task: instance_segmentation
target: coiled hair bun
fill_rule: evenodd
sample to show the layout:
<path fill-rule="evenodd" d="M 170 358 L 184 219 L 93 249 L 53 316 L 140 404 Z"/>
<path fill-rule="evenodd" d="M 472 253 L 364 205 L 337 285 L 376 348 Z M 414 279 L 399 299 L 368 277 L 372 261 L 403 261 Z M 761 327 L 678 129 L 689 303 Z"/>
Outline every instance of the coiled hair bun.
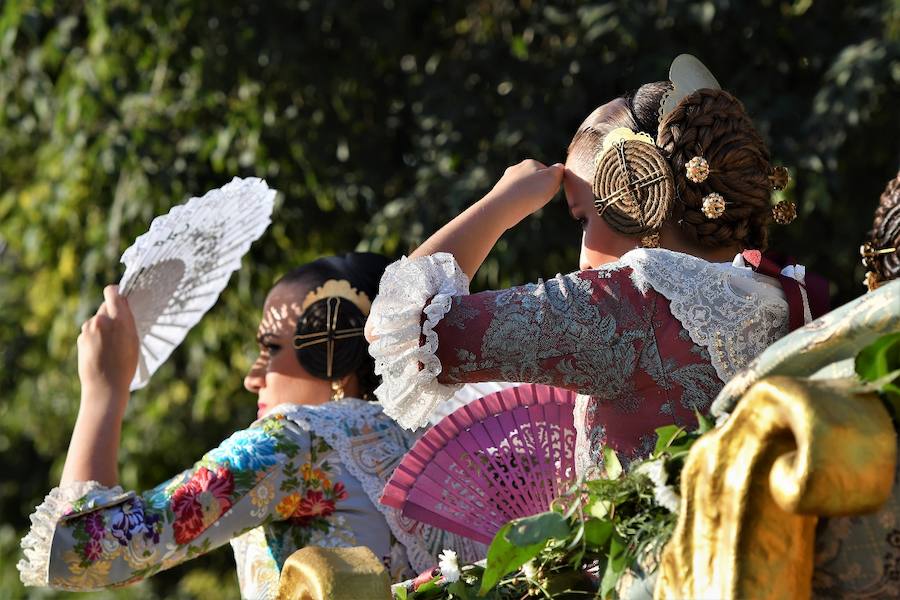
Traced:
<path fill-rule="evenodd" d="M 685 97 L 660 123 L 656 144 L 666 153 L 673 172 L 678 201 L 674 205 L 673 217 L 687 238 L 702 246 L 718 247 L 736 244 L 743 248 L 765 249 L 767 242 L 767 229 L 772 219 L 770 201 L 772 186 L 769 176 L 771 171 L 769 151 L 740 101 L 723 90 L 701 89 Z M 709 163 L 710 171 L 704 182 L 696 183 L 687 179 L 685 165 L 695 156 L 702 156 Z M 726 211 L 717 219 L 709 219 L 702 211 L 704 197 L 714 192 L 721 194 L 726 202 Z"/>
<path fill-rule="evenodd" d="M 354 373 L 358 378 L 361 397 L 366 398 L 372 395 L 381 380 L 374 374 L 374 361 L 368 353 L 368 344 L 362 332 L 367 316 L 357 303 L 343 297 L 326 295 L 308 305 L 298 319 L 295 336 L 314 336 L 302 339 L 321 339 L 331 331 L 333 337 L 329 360 L 329 345 L 326 341 L 297 348 L 296 339 L 294 350 L 301 365 L 312 375 L 319 378 L 335 380 Z M 380 254 L 356 252 L 342 255 L 321 258 L 297 268 L 281 278 L 276 285 L 296 285 L 305 294 L 316 290 L 330 281 L 343 281 L 370 301 L 376 297 L 380 278 L 390 261 Z M 359 330 L 359 335 L 341 336 L 340 331 Z M 301 294 L 300 301 L 305 300 Z"/>
<path fill-rule="evenodd" d="M 299 338 L 318 338 L 321 342 L 307 345 L 299 344 L 295 349 L 298 359 L 305 370 L 315 377 L 332 380 L 339 379 L 356 372 L 367 359 L 371 360 L 368 354 L 368 344 L 361 331 L 353 335 L 342 335 L 338 332 L 364 329 L 367 317 L 357 306 L 347 299 L 336 297 L 327 297 L 313 303 L 303 312 L 298 320 L 295 335 Z"/>
<path fill-rule="evenodd" d="M 593 185 L 593 192 L 596 199 L 595 206 L 602 217 L 613 230 L 625 235 L 641 237 L 655 234 L 670 215 L 674 199 L 673 178 L 667 161 L 652 142 L 648 143 L 634 139 L 618 142 L 601 156 L 596 167 Z"/>

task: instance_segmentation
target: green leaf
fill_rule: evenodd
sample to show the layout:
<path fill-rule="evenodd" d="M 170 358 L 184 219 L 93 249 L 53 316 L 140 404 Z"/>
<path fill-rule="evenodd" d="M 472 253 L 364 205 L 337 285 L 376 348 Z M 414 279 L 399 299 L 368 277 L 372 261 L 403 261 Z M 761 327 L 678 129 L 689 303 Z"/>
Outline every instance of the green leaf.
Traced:
<path fill-rule="evenodd" d="M 604 465 L 605 463 L 607 478 L 610 479 L 617 479 L 623 474 L 623 468 L 614 450 L 610 446 L 605 446 L 603 449 Z"/>
<path fill-rule="evenodd" d="M 438 598 L 443 597 L 444 587 L 438 584 L 442 577 L 436 577 L 431 580 L 419 586 L 414 592 L 413 597 L 416 600 L 426 600 L 434 598 Z"/>
<path fill-rule="evenodd" d="M 715 424 L 715 422 L 709 417 L 705 415 L 698 411 L 694 411 L 698 422 L 698 433 L 703 434 L 713 429 Z"/>
<path fill-rule="evenodd" d="M 613 509 L 614 503 L 610 500 L 598 497 L 591 497 L 585 507 L 585 513 L 590 516 L 598 519 L 602 519 L 607 517 Z"/>
<path fill-rule="evenodd" d="M 873 382 L 879 380 L 900 369 L 900 331 L 882 336 L 872 343 L 861 350 L 857 355 L 855 361 L 855 371 L 863 381 Z"/>
<path fill-rule="evenodd" d="M 509 523 L 510 529 L 506 536 L 509 542 L 520 547 L 530 546 L 539 543 L 543 543 L 552 538 L 563 539 L 569 535 L 570 529 L 564 517 L 553 510 L 528 517 L 517 519 Z"/>
<path fill-rule="evenodd" d="M 584 536 L 586 544 L 595 548 L 602 548 L 606 546 L 612 536 L 614 527 L 612 522 L 608 520 L 591 518 L 584 521 Z"/>
<path fill-rule="evenodd" d="M 658 428 L 655 431 L 657 435 L 657 442 L 654 449 L 654 454 L 658 454 L 665 451 L 667 449 L 678 439 L 684 434 L 684 428 L 673 424 Z"/>
<path fill-rule="evenodd" d="M 408 595 L 406 587 L 399 587 L 392 591 L 394 600 L 407 600 Z"/>
<path fill-rule="evenodd" d="M 481 584 L 479 594 L 483 596 L 498 583 L 503 576 L 519 568 L 526 562 L 538 555 L 545 545 L 545 541 L 538 542 L 524 547 L 514 544 L 508 540 L 507 535 L 512 527 L 513 521 L 504 525 L 495 535 L 488 549 L 486 565 Z"/>
<path fill-rule="evenodd" d="M 627 566 L 626 542 L 617 534 L 613 534 L 610 543 L 610 550 L 605 572 L 601 581 L 601 590 L 600 597 L 607 598 L 610 592 L 615 589 L 618 580 L 625 571 Z"/>
<path fill-rule="evenodd" d="M 461 600 L 470 600 L 469 589 L 466 583 L 461 579 L 447 586 L 446 591 L 455 598 L 459 598 Z"/>

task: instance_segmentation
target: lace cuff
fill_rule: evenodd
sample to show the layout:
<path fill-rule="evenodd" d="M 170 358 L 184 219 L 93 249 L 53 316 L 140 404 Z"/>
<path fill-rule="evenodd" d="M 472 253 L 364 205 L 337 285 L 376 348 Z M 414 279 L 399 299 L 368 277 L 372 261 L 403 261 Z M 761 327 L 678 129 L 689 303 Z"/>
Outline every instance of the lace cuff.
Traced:
<path fill-rule="evenodd" d="M 60 520 L 72 513 L 73 503 L 80 500 L 78 510 L 79 514 L 120 502 L 134 493 L 124 493 L 120 486 L 108 488 L 95 481 L 75 482 L 53 489 L 30 517 L 31 527 L 28 533 L 21 541 L 21 547 L 25 556 L 17 565 L 22 583 L 27 586 L 47 586 L 49 581 L 50 556 L 54 534 Z"/>
<path fill-rule="evenodd" d="M 469 280 L 450 253 L 439 253 L 434 255 L 412 259 L 402 258 L 388 267 L 382 277 L 378 295 L 373 304 L 369 319 L 370 335 L 374 337 L 369 350 L 375 361 L 375 373 L 383 377 L 383 383 L 375 392 L 384 408 L 384 412 L 406 428 L 412 429 L 426 424 L 428 416 L 439 404 L 453 396 L 461 385 L 444 385 L 437 382 L 442 366 L 436 354 L 439 342 L 434 328 L 450 309 L 453 296 L 468 294 Z"/>

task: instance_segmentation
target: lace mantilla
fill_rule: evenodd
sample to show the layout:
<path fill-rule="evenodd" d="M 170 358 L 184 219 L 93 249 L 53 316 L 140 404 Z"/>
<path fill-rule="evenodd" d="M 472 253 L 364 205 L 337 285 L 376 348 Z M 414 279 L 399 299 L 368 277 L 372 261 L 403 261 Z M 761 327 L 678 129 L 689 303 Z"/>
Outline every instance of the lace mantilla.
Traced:
<path fill-rule="evenodd" d="M 720 379 L 725 383 L 749 363 L 773 342 L 786 334 L 788 329 L 788 306 L 779 285 L 774 279 L 726 264 L 711 263 L 700 258 L 663 249 L 637 249 L 625 254 L 617 264 L 632 267 L 634 284 L 643 291 L 650 286 L 669 300 L 671 312 L 687 331 L 693 341 L 707 349 L 712 363 Z"/>
<path fill-rule="evenodd" d="M 450 253 L 439 253 L 434 255 L 412 259 L 402 258 L 388 267 L 381 280 L 378 295 L 373 304 L 369 320 L 370 333 L 375 339 L 370 345 L 370 353 L 375 360 L 375 373 L 383 377 L 383 383 L 375 392 L 384 407 L 384 412 L 405 428 L 412 429 L 425 425 L 429 416 L 438 405 L 452 397 L 460 386 L 439 384 L 436 380 L 442 369 L 440 361 L 435 355 L 438 345 L 438 339 L 433 327 L 449 312 L 453 296 L 468 294 L 469 280 Z"/>
<path fill-rule="evenodd" d="M 32 525 L 30 531 L 21 542 L 24 557 L 17 564 L 22 583 L 27 586 L 47 586 L 49 582 L 49 566 L 52 543 L 57 523 L 73 510 L 73 503 L 80 500 L 79 511 L 84 512 L 116 504 L 129 497 L 134 496 L 134 492 L 125 493 L 119 485 L 109 489 L 96 481 L 77 482 L 54 488 L 46 497 L 30 517 Z"/>
<path fill-rule="evenodd" d="M 398 511 L 380 503 L 380 497 L 387 480 L 417 437 L 414 433 L 403 430 L 384 416 L 381 404 L 350 398 L 317 406 L 287 405 L 279 412 L 306 429 L 313 431 L 338 452 L 342 463 L 353 477 L 357 479 L 374 505 L 383 515 L 392 533 L 405 547 L 408 560 L 418 573 L 434 567 L 437 563 L 437 555 L 445 548 L 454 549 L 464 561 L 472 561 L 482 557 L 486 551 L 482 545 L 405 517 Z"/>

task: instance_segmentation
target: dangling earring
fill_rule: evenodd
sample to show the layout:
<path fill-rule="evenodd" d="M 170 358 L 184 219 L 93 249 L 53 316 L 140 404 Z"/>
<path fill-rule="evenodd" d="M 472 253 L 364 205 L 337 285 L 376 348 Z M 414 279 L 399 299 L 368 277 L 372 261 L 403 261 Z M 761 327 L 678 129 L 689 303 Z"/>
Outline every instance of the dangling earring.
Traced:
<path fill-rule="evenodd" d="M 342 381 L 336 379 L 331 381 L 331 400 L 334 401 L 343 399 L 345 397 L 344 386 Z"/>

